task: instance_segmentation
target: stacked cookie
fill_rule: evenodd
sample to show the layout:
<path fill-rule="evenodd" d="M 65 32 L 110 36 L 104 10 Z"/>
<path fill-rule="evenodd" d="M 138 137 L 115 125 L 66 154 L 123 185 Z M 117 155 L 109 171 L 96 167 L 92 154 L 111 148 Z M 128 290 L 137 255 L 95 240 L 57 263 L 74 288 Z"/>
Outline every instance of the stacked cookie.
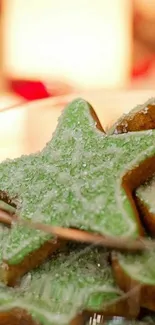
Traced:
<path fill-rule="evenodd" d="M 0 300 L 0 324 L 26 324 L 52 325 L 83 324 L 95 313 L 111 316 L 121 316 L 137 319 L 143 308 L 155 312 L 155 280 L 154 267 L 155 245 L 153 239 L 155 231 L 154 215 L 155 211 L 153 194 L 155 185 L 154 177 L 155 169 L 155 104 L 153 100 L 135 109 L 128 115 L 124 116 L 105 134 L 93 109 L 88 103 L 81 99 L 77 99 L 68 106 L 61 115 L 57 128 L 51 140 L 42 151 L 31 155 L 12 160 L 3 161 L 0 165 L 0 206 L 4 213 L 7 212 L 12 220 L 10 228 L 1 223 L 0 234 L 0 279 L 1 283 Z M 38 223 L 60 230 L 52 234 L 45 233 L 41 227 L 37 229 L 31 225 Z M 110 249 L 103 247 L 106 239 L 110 248 L 111 243 L 122 243 L 118 252 L 114 244 Z M 75 246 L 71 242 L 78 241 Z"/>

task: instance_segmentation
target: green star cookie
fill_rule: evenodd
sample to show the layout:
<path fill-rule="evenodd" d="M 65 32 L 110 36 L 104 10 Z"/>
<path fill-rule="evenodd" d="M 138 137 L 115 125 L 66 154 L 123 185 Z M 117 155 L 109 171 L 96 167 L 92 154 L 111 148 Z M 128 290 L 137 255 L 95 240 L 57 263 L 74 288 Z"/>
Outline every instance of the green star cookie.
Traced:
<path fill-rule="evenodd" d="M 140 230 L 137 213 L 132 196 L 132 191 L 155 172 L 155 131 L 131 132 L 127 134 L 113 135 L 108 136 L 96 128 L 96 123 L 92 117 L 90 104 L 81 99 L 77 99 L 70 104 L 61 115 L 57 128 L 52 139 L 41 152 L 13 160 L 7 160 L 0 164 L 0 190 L 6 193 L 16 206 L 17 213 L 20 217 L 53 225 L 83 229 L 90 232 L 95 232 L 104 235 L 138 237 Z M 13 266 L 18 266 L 28 255 L 41 247 L 50 237 L 39 231 L 34 230 L 15 224 L 11 229 L 2 252 L 1 269 L 2 278 L 8 281 L 4 275 L 4 269 L 3 260 L 7 264 L 6 273 Z"/>
<path fill-rule="evenodd" d="M 149 251 L 139 254 L 135 255 L 127 254 L 118 254 L 113 257 L 113 268 L 116 280 L 120 288 L 126 292 L 132 289 L 139 287 L 139 297 L 138 297 L 140 305 L 153 311 L 155 311 L 155 298 L 154 300 L 155 294 L 155 250 Z"/>
<path fill-rule="evenodd" d="M 153 177 L 150 181 L 139 187 L 136 192 L 137 203 L 138 205 L 145 224 L 149 232 L 154 236 L 155 234 L 155 177 Z"/>
<path fill-rule="evenodd" d="M 34 320 L 37 324 L 48 325 L 69 325 L 71 321 L 80 313 L 84 311 L 100 312 L 107 309 L 112 310 L 117 314 L 116 300 L 122 297 L 123 293 L 118 288 L 115 284 L 112 274 L 111 268 L 108 263 L 108 254 L 103 250 L 93 249 L 88 247 L 83 250 L 78 250 L 67 253 L 61 254 L 52 260 L 46 263 L 38 269 L 27 274 L 22 280 L 20 287 L 10 288 L 0 285 L 0 324 L 1 322 L 1 313 L 5 311 L 9 311 L 15 308 L 25 310 Z M 123 300 L 121 301 L 122 307 L 121 311 L 123 315 L 125 312 L 124 308 L 125 304 Z"/>
<path fill-rule="evenodd" d="M 139 299 L 141 306 L 148 308 L 155 311 L 155 266 L 155 251 L 147 251 L 140 254 L 135 255 L 127 254 L 117 254 L 113 259 L 113 267 L 116 278 L 119 285 L 125 292 L 139 285 L 140 287 L 139 295 Z M 124 116 L 111 128 L 110 132 L 121 133 L 136 130 L 155 128 L 155 100 L 152 99 L 143 105 L 140 106 L 131 112 L 131 114 Z M 153 177 L 152 180 L 141 186 L 136 192 L 137 202 L 141 212 L 143 215 L 143 220 L 148 229 L 150 234 L 155 234 L 155 224 L 153 218 L 153 212 L 154 214 L 153 205 L 154 197 L 155 181 Z"/>
<path fill-rule="evenodd" d="M 155 99 L 153 98 L 149 100 L 144 104 L 138 106 L 134 109 L 128 114 L 126 116 L 125 114 L 114 124 L 108 132 L 108 134 L 113 134 L 113 133 L 117 134 L 129 132 L 131 131 L 150 130 L 155 128 Z M 155 235 L 155 180 L 154 176 L 152 179 L 139 187 L 136 191 L 136 202 L 140 211 L 144 224 L 147 228 L 150 234 Z"/>

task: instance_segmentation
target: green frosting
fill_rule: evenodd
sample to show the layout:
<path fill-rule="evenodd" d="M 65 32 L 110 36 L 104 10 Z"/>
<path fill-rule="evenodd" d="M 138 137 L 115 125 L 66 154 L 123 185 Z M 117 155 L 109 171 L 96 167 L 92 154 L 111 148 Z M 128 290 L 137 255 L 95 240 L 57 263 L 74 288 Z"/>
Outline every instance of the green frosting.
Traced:
<path fill-rule="evenodd" d="M 140 254 L 135 255 L 129 254 L 118 254 L 120 264 L 125 273 L 129 275 L 131 278 L 140 282 L 143 284 L 151 285 L 155 285 L 155 251 L 146 251 Z M 155 176 L 149 181 L 142 185 L 136 190 L 136 195 L 145 205 L 151 213 L 155 213 Z M 139 105 L 128 114 L 123 116 L 117 121 L 115 125 L 112 126 L 108 133 L 110 134 L 117 133 L 116 127 L 122 123 L 124 127 L 122 132 L 127 132 L 128 126 L 128 121 L 134 117 L 136 113 L 140 112 L 147 115 L 148 109 L 148 105 L 155 105 L 155 99 L 151 99 L 143 105 Z M 153 132 L 152 130 L 148 130 L 148 132 Z"/>
<path fill-rule="evenodd" d="M 5 246 L 6 241 L 9 234 L 9 228 L 8 228 L 2 224 L 0 224 L 0 264 L 2 261 L 2 255 L 3 249 Z"/>
<path fill-rule="evenodd" d="M 134 279 L 144 284 L 151 285 L 155 286 L 155 252 L 154 250 L 150 250 L 137 255 L 127 254 L 119 254 L 119 262 L 124 271 L 133 279 Z M 143 203 L 148 208 L 150 212 L 155 213 L 155 206 L 154 201 L 155 193 L 154 188 L 155 190 L 155 180 L 154 177 L 151 181 L 142 186 L 136 191 L 136 195 Z"/>
<path fill-rule="evenodd" d="M 29 273 L 23 277 L 20 287 L 10 288 L 0 285 L 0 311 L 9 310 L 16 307 L 26 310 L 39 324 L 48 325 L 68 325 L 78 314 L 84 310 L 101 311 L 106 307 L 106 304 L 111 304 L 122 295 L 121 291 L 116 286 L 112 275 L 111 268 L 108 263 L 108 256 L 106 251 L 93 248 L 87 247 L 83 250 L 76 250 L 69 253 L 62 253 L 36 270 Z"/>
<path fill-rule="evenodd" d="M 119 260 L 119 262 L 121 266 L 125 272 L 127 274 L 133 279 L 138 281 L 142 283 L 142 284 L 155 285 L 155 252 L 154 250 L 150 250 L 137 255 L 127 254 L 118 254 Z"/>
<path fill-rule="evenodd" d="M 143 185 L 138 188 L 136 192 L 136 195 L 147 208 L 148 209 L 150 213 L 155 214 L 155 177 L 154 177 L 148 182 L 147 182 Z"/>
<path fill-rule="evenodd" d="M 17 213 L 20 217 L 35 221 L 40 221 L 44 223 L 66 227 L 73 227 L 99 233 L 103 235 L 126 236 L 136 237 L 138 233 L 138 228 L 133 210 L 129 200 L 121 184 L 122 177 L 126 172 L 131 170 L 149 157 L 155 155 L 155 130 L 108 136 L 96 129 L 96 125 L 90 113 L 90 107 L 88 103 L 81 99 L 77 99 L 70 104 L 64 111 L 61 116 L 56 130 L 52 139 L 41 152 L 13 160 L 6 160 L 0 164 L 0 190 L 7 192 L 17 206 Z M 10 231 L 2 251 L 2 258 L 10 264 L 16 264 L 23 260 L 25 256 L 42 245 L 49 237 L 41 232 L 34 230 L 15 224 Z"/>

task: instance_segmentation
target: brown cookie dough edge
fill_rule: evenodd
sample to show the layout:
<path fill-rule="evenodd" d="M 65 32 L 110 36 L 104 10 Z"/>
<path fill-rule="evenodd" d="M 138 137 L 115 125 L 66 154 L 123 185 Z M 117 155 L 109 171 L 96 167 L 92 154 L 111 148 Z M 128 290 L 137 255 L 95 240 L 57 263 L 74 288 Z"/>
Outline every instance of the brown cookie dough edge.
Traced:
<path fill-rule="evenodd" d="M 140 216 L 138 212 L 138 209 L 136 205 L 136 201 L 133 195 L 134 190 L 137 188 L 155 173 L 155 156 L 152 156 L 143 161 L 139 166 L 133 169 L 125 174 L 122 180 L 122 185 L 126 192 L 129 199 L 132 205 L 133 211 L 134 211 L 137 222 L 139 229 L 139 234 L 143 236 L 144 234 L 144 229 L 142 224 L 142 220 L 140 220 Z M 149 224 L 149 219 L 147 221 Z"/>
<path fill-rule="evenodd" d="M 17 264 L 8 264 L 7 261 L 3 261 L 3 262 L 0 266 L 0 278 L 6 285 L 13 286 L 15 285 L 18 279 L 31 270 L 41 265 L 51 254 L 55 252 L 59 249 L 64 247 L 66 245 L 66 241 L 65 241 L 58 239 L 56 241 L 52 243 L 52 241 L 48 242 L 48 241 L 38 249 L 27 255 L 21 263 Z"/>
<path fill-rule="evenodd" d="M 89 107 L 90 113 L 93 119 L 96 123 L 96 128 L 102 132 L 104 133 L 105 132 L 103 128 L 97 115 L 93 107 L 89 104 Z"/>
<path fill-rule="evenodd" d="M 150 212 L 149 209 L 139 197 L 135 196 L 136 205 L 137 205 L 139 211 L 144 224 L 146 227 L 146 229 L 149 233 L 150 234 L 154 237 L 155 235 L 155 214 Z"/>
<path fill-rule="evenodd" d="M 145 130 L 154 129 L 155 127 L 155 100 L 153 104 L 147 104 L 147 103 L 142 106 L 139 106 L 139 112 L 138 110 L 129 112 L 129 114 L 128 114 L 123 117 L 110 129 L 110 133 L 114 133 L 118 134 L 130 132 L 135 131 L 141 131 Z"/>
<path fill-rule="evenodd" d="M 150 310 L 155 311 L 155 286 L 151 285 L 143 284 L 140 282 L 131 278 L 123 269 L 121 266 L 117 255 L 113 255 L 112 260 L 112 265 L 114 273 L 114 276 L 119 287 L 126 293 L 130 291 L 131 290 L 133 290 L 133 295 L 131 298 L 131 308 L 135 308 L 135 306 L 137 303 L 140 307 L 144 307 Z M 134 296 L 134 289 L 136 290 Z"/>
<path fill-rule="evenodd" d="M 124 317 L 130 319 L 136 319 L 138 316 L 140 312 L 140 305 L 138 304 L 134 304 L 134 308 L 130 308 L 131 303 L 131 299 L 133 299 L 133 296 L 130 297 L 130 298 L 123 296 L 119 299 L 118 297 L 118 301 L 116 301 L 112 304 L 106 307 L 101 310 L 96 312 L 92 311 L 87 311 L 87 312 L 92 318 L 94 314 L 95 314 L 107 317 Z"/>
<path fill-rule="evenodd" d="M 15 308 L 9 311 L 1 312 L 0 313 L 0 325 L 41 325 L 41 323 L 40 322 L 36 322 L 26 311 L 19 308 Z M 89 319 L 89 318 L 88 314 L 83 312 L 83 313 L 76 316 L 68 325 L 85 325 Z"/>
<path fill-rule="evenodd" d="M 89 323 L 90 318 L 93 319 L 96 315 L 100 315 L 104 319 L 108 317 L 109 318 L 110 318 L 114 316 L 126 317 L 128 319 L 134 319 L 138 316 L 139 312 L 139 309 L 134 308 L 134 312 L 133 309 L 129 314 L 129 303 L 128 299 L 125 299 L 109 307 L 103 311 L 99 312 L 89 311 L 84 311 L 76 316 L 74 318 L 68 325 L 85 325 Z M 35 321 L 27 311 L 19 308 L 15 308 L 7 311 L 1 312 L 0 313 L 0 324 L 3 325 L 41 325 L 40 323 Z"/>
<path fill-rule="evenodd" d="M 0 312 L 0 324 L 3 325 L 39 325 L 39 324 L 35 322 L 29 314 L 27 314 L 27 312 L 23 310 L 18 308 L 14 308 L 14 309 L 8 311 Z"/>
<path fill-rule="evenodd" d="M 137 197 L 133 199 L 129 191 L 129 187 L 132 191 L 140 185 L 146 181 L 146 179 L 152 176 L 154 171 L 153 164 L 155 164 L 155 157 L 152 157 L 143 162 L 139 167 L 138 170 L 132 170 L 131 174 L 125 175 L 123 182 L 125 186 L 123 186 L 128 194 L 128 198 L 130 195 L 131 197 L 130 201 L 133 202 L 133 206 L 137 216 L 137 218 L 139 214 L 141 217 L 151 234 L 155 234 L 155 218 L 153 221 L 153 215 L 149 213 L 148 209 L 140 201 Z M 115 129 L 112 131 L 115 133 L 122 133 L 136 131 L 140 131 L 152 129 L 155 129 L 155 104 L 146 105 L 147 109 L 146 111 L 144 106 L 140 106 L 138 111 L 133 112 L 133 114 L 124 116 L 121 121 L 117 124 Z M 155 286 L 143 285 L 139 282 L 133 280 L 129 275 L 125 273 L 121 266 L 119 262 L 117 254 L 112 261 L 112 265 L 116 281 L 119 286 L 123 291 L 127 292 L 133 287 L 139 285 L 141 286 L 140 293 L 140 305 L 151 310 L 155 311 Z M 141 184 L 139 181 L 141 178 Z"/>

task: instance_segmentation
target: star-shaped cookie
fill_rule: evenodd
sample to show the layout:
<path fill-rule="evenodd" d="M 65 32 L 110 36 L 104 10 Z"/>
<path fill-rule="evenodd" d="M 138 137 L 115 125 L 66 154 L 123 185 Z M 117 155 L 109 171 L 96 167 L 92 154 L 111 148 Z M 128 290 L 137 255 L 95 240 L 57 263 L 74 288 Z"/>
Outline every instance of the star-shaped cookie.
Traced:
<path fill-rule="evenodd" d="M 18 318 L 21 313 L 21 324 L 31 324 L 31 317 L 34 321 L 34 324 L 51 325 L 65 325 L 74 324 L 73 320 L 78 319 L 78 314 L 84 319 L 87 311 L 87 319 L 94 312 L 106 315 L 137 316 L 139 311 L 135 306 L 132 310 L 128 308 L 130 299 L 128 297 L 123 299 L 123 293 L 116 285 L 113 277 L 111 268 L 108 261 L 108 253 L 103 249 L 92 248 L 88 247 L 82 248 L 79 247 L 69 252 L 66 251 L 53 257 L 53 260 L 47 262 L 37 269 L 28 273 L 23 278 L 20 285 L 15 288 L 8 288 L 0 283 L 0 324 L 3 324 L 3 315 L 4 311 L 9 324 L 12 324 L 12 319 L 10 314 L 10 310 L 14 310 L 13 315 Z M 76 324 L 84 324 L 79 320 Z M 26 323 L 26 314 L 28 319 Z"/>
<path fill-rule="evenodd" d="M 155 311 L 155 250 L 151 250 L 142 253 L 134 255 L 128 254 L 113 254 L 113 267 L 115 276 L 120 287 L 125 291 L 131 290 L 131 288 L 139 287 L 139 299 L 141 306 L 148 308 Z M 143 105 L 139 106 L 128 115 L 123 117 L 110 129 L 109 133 L 121 134 L 125 132 L 128 134 L 128 132 L 151 129 L 155 129 L 155 100 L 151 99 Z M 155 182 L 153 177 L 150 181 L 136 190 L 136 195 L 139 201 L 136 200 L 141 216 L 141 222 L 144 223 L 145 228 L 148 232 L 148 235 L 155 234 L 155 224 L 153 218 L 154 211 L 152 210 L 155 206 L 154 202 L 155 186 Z"/>
<path fill-rule="evenodd" d="M 102 235 L 122 236 L 135 238 L 143 232 L 132 195 L 133 190 L 142 183 L 155 172 L 155 130 L 132 132 L 126 134 L 108 135 L 101 131 L 99 122 L 90 105 L 82 99 L 77 99 L 70 104 L 61 115 L 57 128 L 52 139 L 41 152 L 13 160 L 7 160 L 0 164 L 0 181 L 1 199 L 11 202 L 16 208 L 16 214 L 20 217 L 28 220 L 39 221 L 52 225 L 82 229 L 88 232 L 98 233 Z M 11 281 L 31 268 L 39 264 L 55 249 L 54 245 L 47 241 L 52 238 L 39 231 L 15 223 L 12 227 L 7 238 L 1 254 L 1 279 L 7 283 Z"/>
<path fill-rule="evenodd" d="M 136 192 L 137 205 L 138 205 L 141 215 L 146 227 L 150 234 L 155 235 L 155 177 L 152 178 L 144 184 L 139 187 Z"/>

